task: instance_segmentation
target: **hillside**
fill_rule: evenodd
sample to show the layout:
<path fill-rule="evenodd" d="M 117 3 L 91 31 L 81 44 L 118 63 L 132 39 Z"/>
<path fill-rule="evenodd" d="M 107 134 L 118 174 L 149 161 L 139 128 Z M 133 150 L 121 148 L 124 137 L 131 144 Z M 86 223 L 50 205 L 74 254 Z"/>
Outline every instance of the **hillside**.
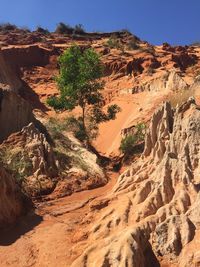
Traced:
<path fill-rule="evenodd" d="M 171 266 L 178 267 L 199 266 L 200 262 L 199 246 L 200 223 L 199 200 L 199 151 L 200 143 L 199 130 L 200 46 L 172 46 L 166 43 L 159 46 L 154 46 L 125 31 L 106 33 L 51 33 L 40 30 L 32 32 L 20 29 L 4 30 L 0 29 L 0 182 L 1 186 L 0 223 L 0 266 L 23 267 L 31 266 L 38 267 L 70 266 L 75 267 L 167 267 Z M 84 49 L 91 47 L 99 53 L 104 69 L 103 84 L 104 109 L 110 104 L 118 104 L 121 110 L 116 119 L 100 124 L 99 135 L 93 143 L 93 149 L 87 147 L 79 140 L 75 138 L 66 118 L 80 113 L 78 108 L 71 112 L 56 112 L 45 103 L 49 96 L 58 96 L 59 92 L 54 78 L 59 72 L 58 57 L 74 43 Z M 138 122 L 146 125 L 145 142 L 139 144 L 140 150 L 126 161 L 119 149 L 122 138 L 135 134 Z"/>

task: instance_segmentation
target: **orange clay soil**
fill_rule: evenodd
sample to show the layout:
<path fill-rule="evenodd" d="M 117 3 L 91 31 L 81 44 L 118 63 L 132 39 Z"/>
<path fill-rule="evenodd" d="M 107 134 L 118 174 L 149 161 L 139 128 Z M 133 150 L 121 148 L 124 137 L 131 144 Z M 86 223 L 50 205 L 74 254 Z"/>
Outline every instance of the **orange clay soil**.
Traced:
<path fill-rule="evenodd" d="M 8 229 L 1 234 L 0 239 L 0 267 L 26 267 L 30 266 L 41 267 L 57 266 L 62 267 L 70 266 L 72 262 L 81 252 L 72 249 L 77 242 L 87 238 L 85 235 L 87 228 L 87 222 L 82 225 L 82 220 L 90 213 L 91 209 L 90 204 L 92 200 L 99 200 L 112 189 L 119 174 L 120 173 L 108 173 L 110 180 L 106 186 L 100 188 L 73 194 L 74 195 L 53 201 L 40 203 L 36 203 L 37 208 L 35 213 L 31 213 L 26 217 L 21 219 L 15 227 Z M 90 221 L 93 219 L 91 215 Z"/>
<path fill-rule="evenodd" d="M 116 119 L 105 123 L 100 124 L 99 131 L 99 135 L 97 139 L 94 143 L 98 151 L 107 156 L 116 156 L 120 154 L 119 150 L 121 139 L 121 133 L 122 129 L 123 129 L 141 122 L 145 123 L 148 122 L 151 116 L 155 109 L 163 100 L 167 98 L 168 93 L 160 93 L 160 94 L 145 92 L 132 95 L 122 95 L 114 98 L 110 104 L 114 104 L 115 103 L 121 108 L 121 112 L 118 114 Z"/>
<path fill-rule="evenodd" d="M 36 207 L 35 213 L 29 213 L 29 215 L 23 218 L 14 226 L 1 233 L 0 240 L 0 267 L 57 267 L 69 267 L 76 258 L 84 251 L 86 244 L 88 228 L 93 219 L 95 222 L 95 216 L 100 215 L 97 213 L 92 214 L 93 203 L 100 203 L 109 192 L 111 192 L 116 182 L 116 178 L 126 169 L 124 168 L 118 173 L 107 173 L 111 178 L 106 186 L 92 190 L 75 193 L 71 196 L 66 197 L 56 200 L 39 203 L 35 203 L 37 208 Z M 175 264 L 170 265 L 161 260 L 160 267 L 176 267 L 179 266 Z M 102 201 L 102 208 L 100 204 L 99 208 L 95 207 L 100 213 L 103 206 L 104 202 Z M 197 246 L 198 244 L 192 242 L 190 246 Z M 76 244 L 79 243 L 78 250 Z M 84 219 L 88 216 L 88 220 Z"/>

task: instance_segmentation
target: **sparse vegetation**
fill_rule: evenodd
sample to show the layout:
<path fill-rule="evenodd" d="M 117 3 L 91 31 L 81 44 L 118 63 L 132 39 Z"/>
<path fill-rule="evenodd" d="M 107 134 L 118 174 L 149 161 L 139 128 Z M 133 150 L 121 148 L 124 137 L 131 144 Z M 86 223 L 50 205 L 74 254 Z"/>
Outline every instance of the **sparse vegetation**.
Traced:
<path fill-rule="evenodd" d="M 141 48 L 141 51 L 148 53 L 154 56 L 155 56 L 155 48 L 151 45 L 147 46 L 149 47 Z"/>
<path fill-rule="evenodd" d="M 55 32 L 59 34 L 84 34 L 85 32 L 84 28 L 82 24 L 78 24 L 73 27 L 69 25 L 62 22 L 60 22 L 57 26 Z"/>
<path fill-rule="evenodd" d="M 110 48 L 114 48 L 118 49 L 123 50 L 123 45 L 120 40 L 114 33 L 108 40 L 106 43 L 106 47 L 107 46 Z"/>
<path fill-rule="evenodd" d="M 87 163 L 87 159 L 86 159 L 82 156 L 83 150 L 80 145 L 78 145 L 72 142 L 72 141 L 68 136 L 69 132 L 71 132 L 75 133 L 79 130 L 76 124 L 76 119 L 73 117 L 67 117 L 66 119 L 60 120 L 52 118 L 50 119 L 46 125 L 48 131 L 50 135 L 54 141 L 53 151 L 54 151 L 55 156 L 59 163 L 59 168 L 60 174 L 64 173 L 71 168 L 71 167 L 76 166 L 76 168 L 79 168 L 89 173 L 90 171 Z"/>
<path fill-rule="evenodd" d="M 200 47 L 200 41 L 197 41 L 192 43 L 191 42 L 190 46 L 195 46 Z"/>
<path fill-rule="evenodd" d="M 37 32 L 44 34 L 49 34 L 50 33 L 48 29 L 45 29 L 40 26 L 39 25 L 36 29 Z"/>
<path fill-rule="evenodd" d="M 16 25 L 8 23 L 4 23 L 0 24 L 0 31 L 12 31 L 18 29 L 18 27 Z"/>
<path fill-rule="evenodd" d="M 18 29 L 25 32 L 26 33 L 30 33 L 32 31 L 26 26 L 25 26 L 18 28 Z"/>
<path fill-rule="evenodd" d="M 129 29 L 125 28 L 120 30 L 122 31 L 121 32 L 126 34 L 131 35 L 131 33 Z"/>
<path fill-rule="evenodd" d="M 126 157 L 130 156 L 134 154 L 136 145 L 144 141 L 145 133 L 146 129 L 146 125 L 144 123 L 140 123 L 135 126 L 135 128 L 134 133 L 126 136 L 121 140 L 120 149 L 120 150 L 125 156 Z"/>
<path fill-rule="evenodd" d="M 82 109 L 82 115 L 72 122 L 80 128 L 77 134 L 80 140 L 85 140 L 88 144 L 90 139 L 96 136 L 92 133 L 98 131 L 98 124 L 110 120 L 115 119 L 117 113 L 121 109 L 116 105 L 112 105 L 107 108 L 107 112 L 103 112 L 103 98 L 101 91 L 104 85 L 100 79 L 103 74 L 103 68 L 98 54 L 94 50 L 90 48 L 83 51 L 76 44 L 64 52 L 59 58 L 60 72 L 59 76 L 56 79 L 60 93 L 60 97 L 51 97 L 46 102 L 56 110 L 72 110 L 78 106 Z"/>
<path fill-rule="evenodd" d="M 59 34 L 72 34 L 74 30 L 73 27 L 72 27 L 69 25 L 62 22 L 60 22 L 57 26 L 55 32 Z"/>
<path fill-rule="evenodd" d="M 171 104 L 174 109 L 175 107 L 180 106 L 189 99 L 189 98 L 194 96 L 195 95 L 195 91 L 190 89 L 185 89 L 183 90 L 179 90 L 175 92 L 168 97 L 168 100 Z"/>
<path fill-rule="evenodd" d="M 77 24 L 76 26 L 75 24 L 74 30 L 74 34 L 84 34 L 85 32 L 84 28 L 82 24 Z"/>
<path fill-rule="evenodd" d="M 0 151 L 0 160 L 7 169 L 11 171 L 14 175 L 17 181 L 20 183 L 24 181 L 26 177 L 28 177 L 32 172 L 32 163 L 29 157 L 25 152 L 20 150 L 21 149 L 8 147 L 6 149 L 5 146 L 3 150 L 2 148 Z"/>

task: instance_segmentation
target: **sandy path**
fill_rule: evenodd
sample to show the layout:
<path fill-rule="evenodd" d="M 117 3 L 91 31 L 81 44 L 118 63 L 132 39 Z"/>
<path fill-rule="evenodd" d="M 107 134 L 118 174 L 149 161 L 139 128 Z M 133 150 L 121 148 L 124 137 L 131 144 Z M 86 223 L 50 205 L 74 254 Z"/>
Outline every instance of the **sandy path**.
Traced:
<path fill-rule="evenodd" d="M 86 238 L 85 234 L 90 221 L 94 219 L 91 217 L 90 206 L 91 201 L 95 199 L 101 199 L 105 194 L 111 190 L 114 185 L 119 173 L 109 173 L 110 181 L 103 187 L 86 191 L 80 192 L 64 198 L 39 204 L 35 214 L 30 214 L 19 222 L 15 227 L 1 233 L 0 234 L 0 267 L 27 267 L 31 266 L 36 267 L 62 267 L 70 266 L 72 260 L 77 257 L 81 253 L 76 248 L 76 243 L 85 239 Z M 83 221 L 89 214 L 89 221 L 83 225 Z"/>

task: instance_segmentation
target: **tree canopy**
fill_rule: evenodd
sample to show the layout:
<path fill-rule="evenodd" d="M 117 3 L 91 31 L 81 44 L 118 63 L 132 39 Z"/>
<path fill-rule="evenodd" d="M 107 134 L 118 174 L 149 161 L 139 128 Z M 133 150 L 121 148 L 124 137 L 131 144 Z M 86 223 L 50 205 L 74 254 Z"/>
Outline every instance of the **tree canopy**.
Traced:
<path fill-rule="evenodd" d="M 104 86 L 104 84 L 101 79 L 103 75 L 103 67 L 99 55 L 91 48 L 84 49 L 76 45 L 73 45 L 62 54 L 59 59 L 60 72 L 56 80 L 60 93 L 59 97 L 50 97 L 46 102 L 56 110 L 72 110 L 78 106 L 82 109 L 82 115 L 78 118 L 79 124 L 85 133 L 85 136 L 89 136 L 92 130 L 98 131 L 97 125 L 102 122 L 115 119 L 116 113 L 120 111 L 120 108 L 116 105 L 112 105 L 107 108 L 107 112 L 103 112 L 103 97 L 101 92 Z"/>

